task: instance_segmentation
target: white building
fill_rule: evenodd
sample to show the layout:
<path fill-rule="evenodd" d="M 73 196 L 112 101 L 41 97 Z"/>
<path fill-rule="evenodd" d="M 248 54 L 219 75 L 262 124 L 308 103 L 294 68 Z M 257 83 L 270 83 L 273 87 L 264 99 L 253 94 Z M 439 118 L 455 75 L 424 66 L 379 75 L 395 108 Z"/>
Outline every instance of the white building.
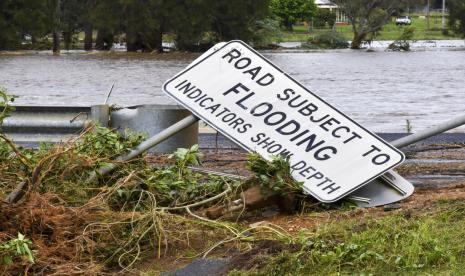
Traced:
<path fill-rule="evenodd" d="M 339 9 L 337 5 L 333 3 L 329 0 L 315 0 L 315 4 L 316 4 L 318 8 L 323 9 L 328 9 L 332 12 L 335 12 L 336 16 L 336 23 L 347 23 L 348 21 L 346 15 Z"/>

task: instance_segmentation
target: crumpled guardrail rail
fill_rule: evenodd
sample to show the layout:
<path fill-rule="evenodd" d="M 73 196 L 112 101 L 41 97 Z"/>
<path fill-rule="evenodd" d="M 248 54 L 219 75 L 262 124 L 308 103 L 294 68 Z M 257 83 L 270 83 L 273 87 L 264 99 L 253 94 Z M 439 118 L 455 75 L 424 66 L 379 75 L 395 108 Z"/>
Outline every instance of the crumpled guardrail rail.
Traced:
<path fill-rule="evenodd" d="M 185 117 L 189 116 L 190 112 L 175 105 L 146 105 L 123 108 L 111 111 L 108 105 L 97 105 L 93 106 L 15 106 L 15 111 L 4 122 L 2 131 L 14 141 L 22 146 L 35 147 L 41 142 L 50 142 L 54 143 L 66 141 L 77 135 L 84 129 L 94 123 L 117 129 L 123 133 L 127 129 L 137 132 L 146 133 L 149 137 L 154 135 Z M 198 142 L 198 125 L 195 124 L 157 146 L 152 152 L 170 152 L 180 147 L 188 147 Z"/>

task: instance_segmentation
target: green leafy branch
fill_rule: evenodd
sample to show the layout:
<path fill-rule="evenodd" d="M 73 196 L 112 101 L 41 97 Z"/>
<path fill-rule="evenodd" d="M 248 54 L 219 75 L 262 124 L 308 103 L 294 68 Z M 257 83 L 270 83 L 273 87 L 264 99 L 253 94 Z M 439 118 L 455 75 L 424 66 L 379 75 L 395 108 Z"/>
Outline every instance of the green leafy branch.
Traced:
<path fill-rule="evenodd" d="M 9 265 L 13 263 L 16 257 L 20 256 L 21 257 L 26 257 L 29 263 L 34 263 L 34 257 L 32 252 L 29 247 L 32 243 L 32 240 L 26 239 L 24 235 L 18 232 L 17 238 L 8 241 L 0 244 L 0 255 L 5 265 Z"/>
<path fill-rule="evenodd" d="M 256 153 L 252 153 L 248 155 L 248 160 L 247 165 L 248 169 L 255 173 L 255 175 L 259 182 L 263 190 L 274 193 L 280 192 L 287 193 L 301 193 L 303 184 L 302 182 L 298 182 L 293 179 L 291 175 L 291 169 L 289 160 L 281 156 L 274 156 L 271 161 L 264 160 L 261 156 Z"/>
<path fill-rule="evenodd" d="M 14 96 L 8 95 L 5 89 L 0 87 L 0 127 L 3 123 L 3 120 L 8 117 L 9 117 L 12 111 L 14 111 L 14 107 L 10 106 L 14 101 Z"/>

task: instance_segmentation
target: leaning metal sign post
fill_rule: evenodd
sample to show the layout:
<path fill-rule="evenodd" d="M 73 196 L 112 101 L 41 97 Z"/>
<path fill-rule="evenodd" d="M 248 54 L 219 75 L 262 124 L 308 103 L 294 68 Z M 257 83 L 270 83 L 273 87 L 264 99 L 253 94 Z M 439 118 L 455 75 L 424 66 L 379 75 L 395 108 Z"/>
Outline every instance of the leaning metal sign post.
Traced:
<path fill-rule="evenodd" d="M 367 130 L 311 92 L 254 50 L 241 41 L 231 41 L 216 51 L 203 57 L 164 84 L 164 91 L 178 102 L 207 123 L 248 151 L 255 151 L 268 160 L 274 155 L 281 155 L 289 158 L 293 176 L 296 180 L 304 182 L 304 190 L 319 200 L 325 202 L 333 202 L 338 200 L 403 162 L 404 156 L 400 151 Z"/>

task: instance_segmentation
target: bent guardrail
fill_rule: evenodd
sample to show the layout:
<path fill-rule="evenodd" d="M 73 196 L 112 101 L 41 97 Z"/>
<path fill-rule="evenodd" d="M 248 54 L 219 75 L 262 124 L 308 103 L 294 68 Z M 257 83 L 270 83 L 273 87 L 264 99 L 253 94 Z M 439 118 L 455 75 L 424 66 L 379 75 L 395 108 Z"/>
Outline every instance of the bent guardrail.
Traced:
<path fill-rule="evenodd" d="M 127 129 L 132 131 L 145 133 L 150 137 L 160 132 L 180 120 L 190 115 L 190 113 L 176 105 L 146 105 L 123 108 L 111 111 L 109 105 L 97 105 L 93 106 L 15 106 L 15 111 L 4 122 L 2 129 L 12 140 L 21 145 L 35 148 L 41 142 L 49 142 L 56 143 L 66 141 L 79 134 L 84 129 L 94 123 L 116 129 L 123 133 Z M 194 144 L 198 143 L 198 125 L 193 125 L 157 146 L 152 152 L 171 152 L 180 147 L 189 147 Z"/>

